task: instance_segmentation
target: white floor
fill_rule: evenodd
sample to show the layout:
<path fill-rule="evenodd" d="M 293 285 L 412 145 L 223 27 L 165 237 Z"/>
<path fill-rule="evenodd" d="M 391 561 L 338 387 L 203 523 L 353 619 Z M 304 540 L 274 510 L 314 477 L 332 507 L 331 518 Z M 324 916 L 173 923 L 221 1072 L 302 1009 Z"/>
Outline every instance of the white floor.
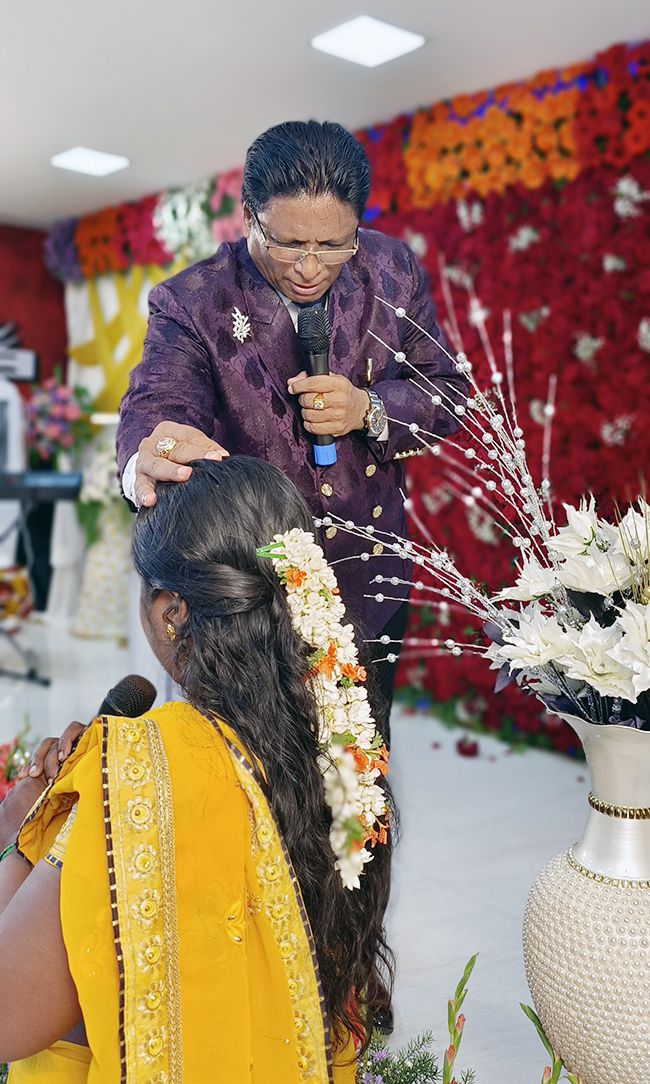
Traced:
<path fill-rule="evenodd" d="M 389 917 L 389 938 L 397 957 L 396 1044 L 426 1030 L 433 1030 L 438 1056 L 446 1050 L 446 1005 L 471 954 L 480 953 L 463 1010 L 467 1020 L 457 1066 L 476 1070 L 478 1084 L 537 1084 L 548 1059 L 535 1032 L 519 1008 L 519 1001 L 530 1003 L 522 965 L 521 924 L 527 893 L 537 871 L 556 853 L 577 840 L 586 821 L 588 784 L 585 766 L 558 755 L 529 750 L 512 756 L 503 744 L 482 736 L 478 758 L 461 758 L 454 749 L 457 736 L 429 717 L 394 710 L 391 775 L 401 814 L 401 839 L 396 853 L 393 897 Z M 28 717 L 31 742 L 46 734 L 59 734 L 71 719 L 90 720 L 108 689 L 130 670 L 128 652 L 111 641 L 74 639 L 62 626 L 53 627 L 33 618 L 20 635 L 36 652 L 41 672 L 53 679 L 49 689 L 0 677 L 0 743 L 14 737 Z M 0 666 L 15 666 L 4 646 L 0 645 Z"/>

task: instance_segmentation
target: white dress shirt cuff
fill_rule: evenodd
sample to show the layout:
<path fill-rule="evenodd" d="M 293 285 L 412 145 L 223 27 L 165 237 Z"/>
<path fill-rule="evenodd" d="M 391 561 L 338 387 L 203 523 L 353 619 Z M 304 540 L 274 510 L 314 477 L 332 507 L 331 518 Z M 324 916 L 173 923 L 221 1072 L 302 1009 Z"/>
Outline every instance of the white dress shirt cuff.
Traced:
<path fill-rule="evenodd" d="M 131 457 L 127 463 L 122 476 L 122 489 L 124 494 L 129 501 L 137 507 L 138 503 L 135 493 L 136 463 L 139 453 L 135 452 Z"/>

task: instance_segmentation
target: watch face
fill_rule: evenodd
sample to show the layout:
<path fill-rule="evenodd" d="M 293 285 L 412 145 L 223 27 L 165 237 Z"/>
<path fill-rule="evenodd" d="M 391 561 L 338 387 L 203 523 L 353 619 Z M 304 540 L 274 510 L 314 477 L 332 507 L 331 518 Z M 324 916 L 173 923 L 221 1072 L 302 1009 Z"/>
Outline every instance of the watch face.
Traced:
<path fill-rule="evenodd" d="M 383 431 L 387 420 L 387 414 L 382 404 L 374 407 L 367 413 L 367 425 L 368 431 L 371 436 L 376 437 Z"/>

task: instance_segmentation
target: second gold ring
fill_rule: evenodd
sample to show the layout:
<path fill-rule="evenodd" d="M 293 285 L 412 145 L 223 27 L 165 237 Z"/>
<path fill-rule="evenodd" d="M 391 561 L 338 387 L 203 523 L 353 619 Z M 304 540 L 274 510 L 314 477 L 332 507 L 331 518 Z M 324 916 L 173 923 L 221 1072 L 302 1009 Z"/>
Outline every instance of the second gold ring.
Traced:
<path fill-rule="evenodd" d="M 313 409 L 318 410 L 323 410 L 325 406 L 324 393 L 319 392 L 315 394 L 313 402 Z"/>

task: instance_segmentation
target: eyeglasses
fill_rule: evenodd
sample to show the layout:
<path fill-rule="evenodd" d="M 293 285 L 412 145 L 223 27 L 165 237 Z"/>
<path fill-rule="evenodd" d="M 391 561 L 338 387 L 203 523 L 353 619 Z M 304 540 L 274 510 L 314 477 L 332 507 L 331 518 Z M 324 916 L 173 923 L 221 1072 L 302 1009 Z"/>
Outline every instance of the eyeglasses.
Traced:
<path fill-rule="evenodd" d="M 358 229 L 355 233 L 354 248 L 348 249 L 316 250 L 318 251 L 305 250 L 284 245 L 277 242 L 268 240 L 265 231 L 256 214 L 252 213 L 263 237 L 263 242 L 271 258 L 284 263 L 293 264 L 302 263 L 307 256 L 314 256 L 322 266 L 335 266 L 347 262 L 358 250 Z"/>

